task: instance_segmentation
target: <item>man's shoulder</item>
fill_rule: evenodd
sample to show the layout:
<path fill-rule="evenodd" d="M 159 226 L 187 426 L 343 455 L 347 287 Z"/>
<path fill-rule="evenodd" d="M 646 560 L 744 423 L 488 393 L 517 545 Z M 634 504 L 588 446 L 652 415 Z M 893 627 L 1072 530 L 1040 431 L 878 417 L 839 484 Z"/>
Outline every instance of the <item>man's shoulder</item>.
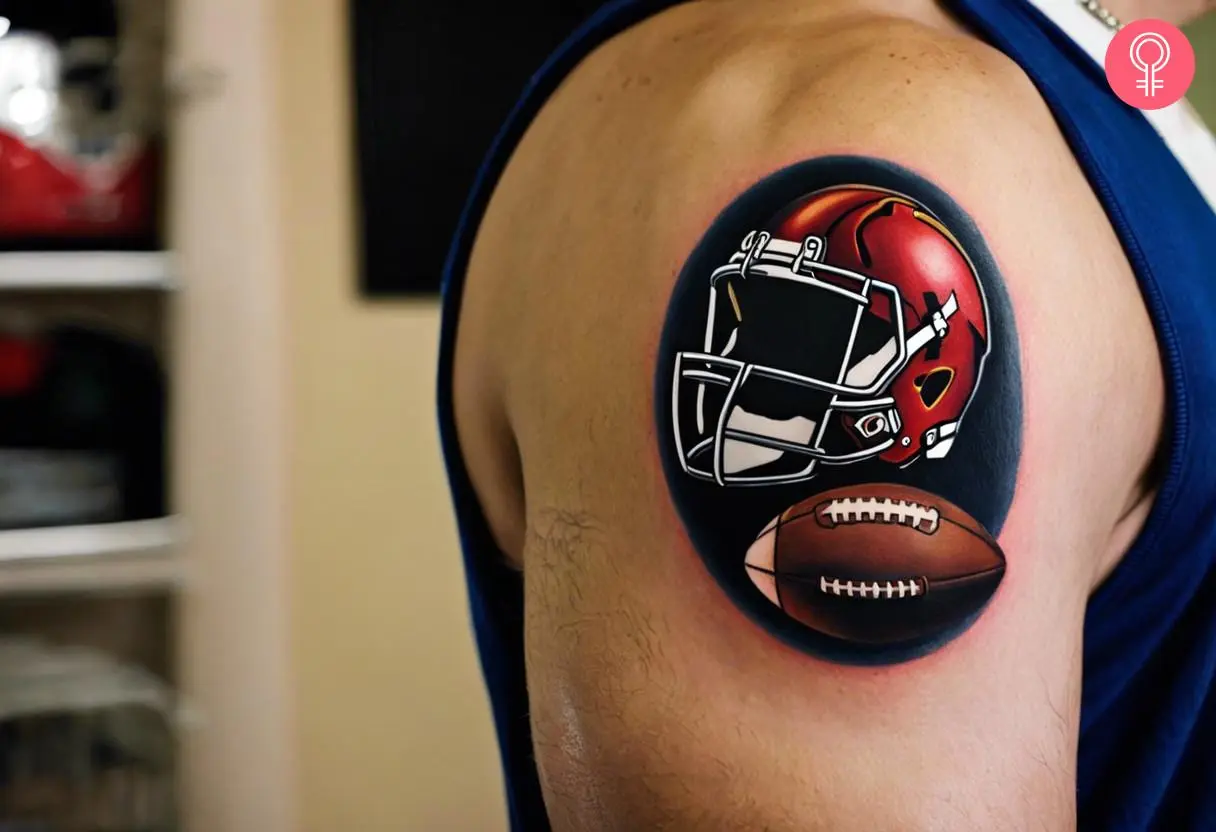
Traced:
<path fill-rule="evenodd" d="M 572 401 L 581 393 L 567 384 L 573 364 L 584 360 L 588 408 L 605 386 L 637 385 L 632 377 L 589 382 L 604 353 L 580 354 L 593 330 L 621 344 L 611 370 L 645 365 L 674 279 L 704 233 L 750 187 L 807 160 L 864 158 L 891 163 L 928 181 L 968 211 L 998 262 L 1020 320 L 1029 391 L 1039 401 L 1085 400 L 1097 412 L 1117 407 L 1130 430 L 1113 430 L 1131 460 L 1150 454 L 1160 421 L 1160 382 L 1152 335 L 1134 278 L 1112 229 L 1044 101 L 1016 63 L 961 31 L 872 16 L 775 20 L 737 14 L 741 4 L 692 3 L 658 16 L 604 44 L 577 67 L 538 115 L 506 169 L 485 217 L 470 266 L 461 337 L 484 342 L 484 350 L 466 350 L 497 369 L 504 391 L 528 390 L 527 399 L 511 410 L 517 435 L 534 423 L 538 438 L 558 431 L 537 402 Z M 1115 392 L 1105 380 L 1121 372 L 1125 381 Z M 519 345 L 507 354 L 491 350 L 502 341 Z"/>
<path fill-rule="evenodd" d="M 1097 564 L 1151 454 L 1161 419 L 1161 376 L 1140 298 L 1112 231 L 1044 103 L 1015 64 L 957 29 L 869 17 L 795 15 L 793 1 L 682 5 L 604 44 L 577 67 L 534 121 L 500 180 L 469 265 L 457 351 L 456 404 L 462 444 L 491 526 L 526 574 L 530 709 L 538 760 L 556 826 L 942 828 L 1066 827 L 1072 821 L 1083 613 Z M 955 514 L 955 505 L 1004 550 L 1009 576 L 992 597 L 998 568 L 985 556 L 948 575 L 924 571 L 954 549 L 941 535 L 911 562 L 904 540 Z M 848 504 L 846 524 L 885 522 L 899 538 L 855 538 L 824 555 L 817 510 Z M 966 601 L 921 630 L 928 585 L 982 574 L 986 583 Z M 935 655 L 875 668 L 883 647 L 930 644 Z M 861 564 L 857 551 L 889 552 L 892 560 Z M 913 482 L 925 498 L 889 486 Z M 801 517 L 807 538 L 785 533 Z M 754 718 L 738 729 L 739 702 Z M 846 480 L 882 490 L 845 491 Z"/>
<path fill-rule="evenodd" d="M 1034 141 L 1036 132 L 1049 139 L 1054 131 L 1054 121 L 1030 80 L 1014 61 L 960 28 L 869 14 L 805 15 L 790 12 L 786 4 L 693 3 L 680 6 L 642 22 L 602 44 L 574 69 L 548 106 L 563 113 L 559 121 L 568 128 L 573 120 L 587 119 L 594 137 L 611 138 L 599 125 L 608 120 L 630 135 L 687 145 L 691 141 L 747 150 L 785 130 L 848 133 L 849 137 L 895 129 L 911 140 L 919 129 L 930 134 L 980 128 L 1018 131 L 1021 139 Z"/>

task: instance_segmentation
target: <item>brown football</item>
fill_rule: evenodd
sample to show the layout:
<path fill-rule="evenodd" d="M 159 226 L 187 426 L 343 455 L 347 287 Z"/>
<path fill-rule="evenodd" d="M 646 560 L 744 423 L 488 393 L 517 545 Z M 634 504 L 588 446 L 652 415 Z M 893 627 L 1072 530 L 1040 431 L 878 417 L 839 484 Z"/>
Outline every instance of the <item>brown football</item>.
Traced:
<path fill-rule="evenodd" d="M 952 633 L 972 620 L 993 596 L 1005 572 L 1005 559 L 996 541 L 978 522 L 952 503 L 919 489 L 890 483 L 844 487 L 821 493 L 790 508 L 768 525 L 748 550 L 745 568 L 758 589 L 793 619 L 821 633 L 849 642 L 879 646 L 926 641 Z"/>

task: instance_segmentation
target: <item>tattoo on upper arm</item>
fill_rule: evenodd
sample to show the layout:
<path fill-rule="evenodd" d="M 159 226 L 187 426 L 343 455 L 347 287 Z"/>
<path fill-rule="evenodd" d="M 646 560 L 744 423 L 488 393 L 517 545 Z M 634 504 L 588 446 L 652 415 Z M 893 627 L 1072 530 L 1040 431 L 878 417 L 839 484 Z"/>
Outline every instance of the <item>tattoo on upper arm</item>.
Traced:
<path fill-rule="evenodd" d="M 973 221 L 950 197 L 918 175 L 888 162 L 857 157 L 828 157 L 798 163 L 749 188 L 720 215 L 693 252 L 677 281 L 661 340 L 655 390 L 660 452 L 676 508 L 707 567 L 735 603 L 778 637 L 820 657 L 851 663 L 890 663 L 922 655 L 963 632 L 988 604 L 1007 567 L 996 539 L 1010 506 L 1021 446 L 1022 412 L 1018 350 L 1011 305 L 994 261 Z"/>

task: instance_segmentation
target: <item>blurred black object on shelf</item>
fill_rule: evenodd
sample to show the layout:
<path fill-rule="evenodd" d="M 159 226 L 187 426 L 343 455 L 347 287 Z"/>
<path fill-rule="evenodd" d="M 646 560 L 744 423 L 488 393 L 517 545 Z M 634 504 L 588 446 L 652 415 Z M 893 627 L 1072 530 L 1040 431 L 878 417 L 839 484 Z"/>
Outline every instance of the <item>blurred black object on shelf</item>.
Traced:
<path fill-rule="evenodd" d="M 24 30 L 34 30 L 46 33 L 58 42 L 66 42 L 77 37 L 90 36 L 116 38 L 118 34 L 117 10 L 113 0 L 0 0 L 0 14 L 9 20 L 13 31 Z"/>
<path fill-rule="evenodd" d="M 164 0 L 0 0 L 0 181 L 0 250 L 102 250 L 159 248 L 164 87 Z"/>
<path fill-rule="evenodd" d="M 397 0 L 350 0 L 361 242 L 361 291 L 373 297 L 437 292 L 449 242 L 482 159 L 530 77 L 561 42 L 601 4 L 601 0 L 518 0 L 507 4 L 477 0 L 450 0 L 440 3 L 416 3 Z"/>
<path fill-rule="evenodd" d="M 155 518 L 165 515 L 166 392 L 161 370 L 152 349 L 119 335 L 91 327 L 67 324 L 36 334 L 0 334 L 0 528 L 39 527 Z"/>

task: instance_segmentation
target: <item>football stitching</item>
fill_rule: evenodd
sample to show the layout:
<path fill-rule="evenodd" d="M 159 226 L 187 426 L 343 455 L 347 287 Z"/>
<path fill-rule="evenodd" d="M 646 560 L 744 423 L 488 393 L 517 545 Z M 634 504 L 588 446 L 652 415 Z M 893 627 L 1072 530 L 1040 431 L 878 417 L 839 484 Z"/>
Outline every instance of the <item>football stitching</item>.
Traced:
<path fill-rule="evenodd" d="M 881 599 L 885 594 L 885 599 L 917 597 L 924 594 L 926 588 L 924 579 L 915 579 L 892 581 L 862 581 L 844 580 L 822 576 L 820 580 L 820 589 L 823 593 L 835 596 Z"/>
<path fill-rule="evenodd" d="M 821 504 L 817 508 L 817 516 L 831 520 L 830 527 L 839 525 L 865 523 L 879 523 L 903 525 L 929 535 L 936 533 L 941 519 L 939 509 L 912 501 L 887 498 L 859 497 L 855 498 L 837 498 Z"/>

